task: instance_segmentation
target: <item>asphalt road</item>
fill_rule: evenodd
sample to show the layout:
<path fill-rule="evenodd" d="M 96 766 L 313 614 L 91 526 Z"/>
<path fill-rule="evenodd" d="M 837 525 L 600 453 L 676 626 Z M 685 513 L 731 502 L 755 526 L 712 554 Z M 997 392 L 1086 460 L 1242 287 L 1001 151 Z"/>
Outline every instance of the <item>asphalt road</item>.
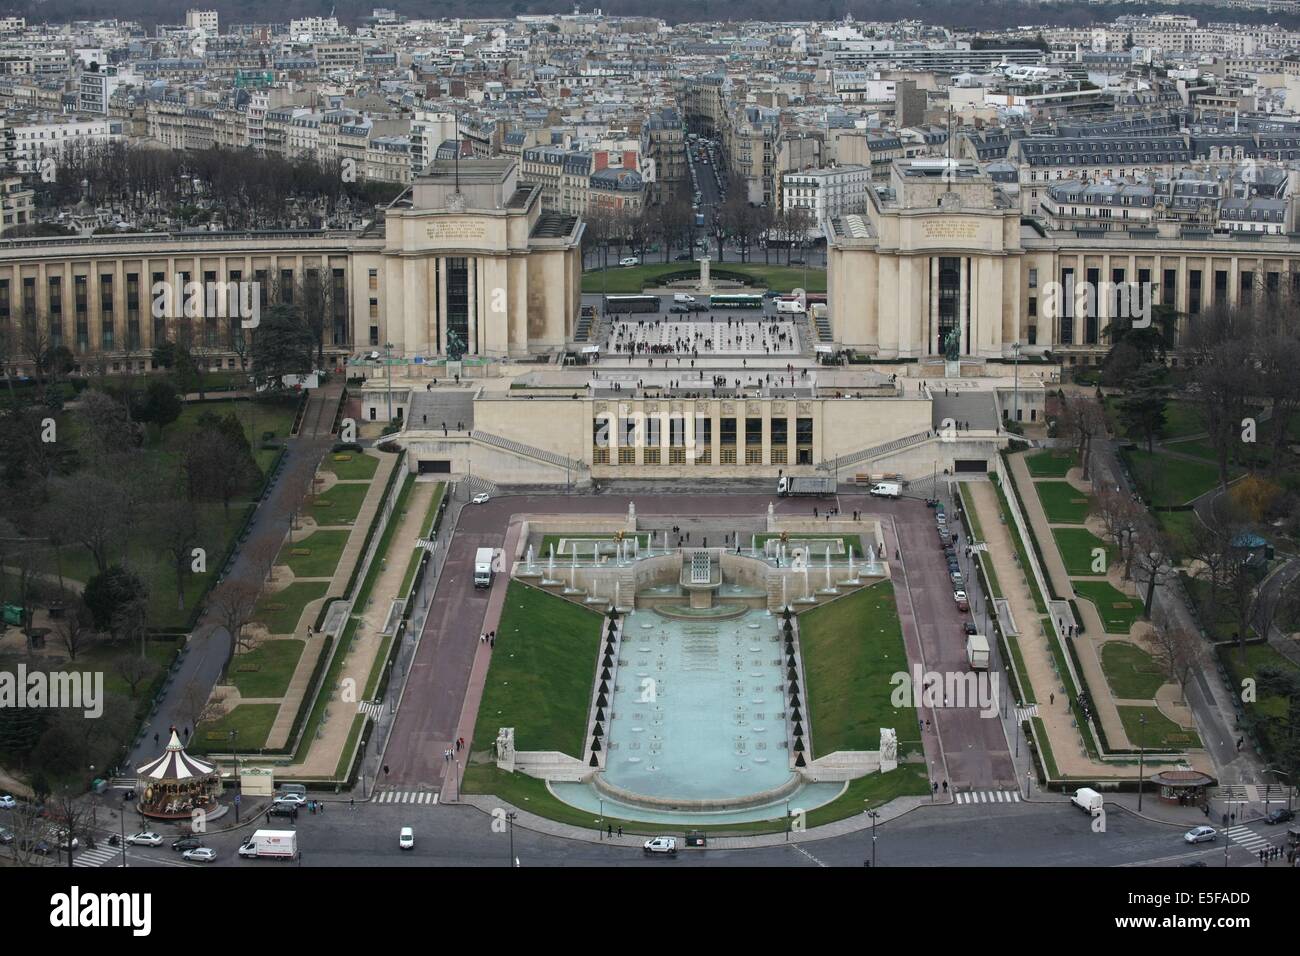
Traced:
<path fill-rule="evenodd" d="M 876 866 L 1175 866 L 1195 859 L 1220 868 L 1225 858 L 1222 843 L 1186 845 L 1180 828 L 1153 823 L 1118 811 L 1108 814 L 1105 832 L 1093 832 L 1089 818 L 1062 800 L 1046 803 L 923 807 L 876 830 Z M 475 809 L 462 806 L 361 804 L 352 812 L 345 803 L 332 803 L 325 815 L 302 815 L 296 823 L 302 859 L 299 863 L 240 859 L 235 851 L 254 827 L 204 837 L 205 844 L 218 850 L 212 864 L 186 863 L 170 846 L 171 834 L 160 848 L 127 848 L 128 866 L 291 867 L 386 866 L 509 866 L 512 839 L 506 825 Z M 860 867 L 871 857 L 872 835 L 869 829 L 847 836 L 764 848 L 684 850 L 674 859 L 645 856 L 639 847 L 644 837 L 625 837 L 622 844 L 565 840 L 514 828 L 512 848 L 520 866 L 839 866 Z M 1253 852 L 1230 843 L 1228 857 L 1230 866 L 1259 866 Z M 398 830 L 411 825 L 417 838 L 414 850 L 404 852 L 397 847 Z M 120 855 L 102 865 L 119 866 Z"/>

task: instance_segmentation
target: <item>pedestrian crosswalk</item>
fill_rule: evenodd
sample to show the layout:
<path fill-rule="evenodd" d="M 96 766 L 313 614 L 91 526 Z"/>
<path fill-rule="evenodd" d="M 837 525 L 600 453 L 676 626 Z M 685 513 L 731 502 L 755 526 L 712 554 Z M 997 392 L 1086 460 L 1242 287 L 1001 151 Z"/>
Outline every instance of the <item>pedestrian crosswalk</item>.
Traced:
<path fill-rule="evenodd" d="M 1010 803 L 1021 802 L 1019 791 L 973 791 L 955 794 L 955 802 L 959 804 L 994 803 Z"/>
<path fill-rule="evenodd" d="M 382 715 L 384 708 L 382 702 L 366 701 L 358 704 L 358 712 L 367 715 L 377 722 Z"/>
<path fill-rule="evenodd" d="M 1033 704 L 1026 707 L 1018 707 L 1015 709 L 1018 722 L 1023 722 L 1039 716 L 1037 704 Z"/>
<path fill-rule="evenodd" d="M 1227 832 L 1230 839 L 1234 842 L 1252 851 L 1257 851 L 1263 848 L 1272 848 L 1274 844 L 1249 827 L 1242 825 L 1230 826 Z"/>
<path fill-rule="evenodd" d="M 121 850 L 109 847 L 99 847 L 82 851 L 74 857 L 73 865 L 77 867 L 97 867 L 109 864 L 118 865 L 121 861 Z"/>
<path fill-rule="evenodd" d="M 434 805 L 438 803 L 439 795 L 438 791 L 411 791 L 385 790 L 377 793 L 372 800 L 377 803 L 423 804 Z"/>

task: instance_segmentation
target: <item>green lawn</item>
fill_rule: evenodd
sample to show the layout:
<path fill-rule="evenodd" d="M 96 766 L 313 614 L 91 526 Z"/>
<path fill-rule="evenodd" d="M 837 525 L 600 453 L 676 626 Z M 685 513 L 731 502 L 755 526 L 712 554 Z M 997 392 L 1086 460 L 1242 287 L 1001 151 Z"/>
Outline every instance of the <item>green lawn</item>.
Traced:
<path fill-rule="evenodd" d="M 1089 498 L 1087 494 L 1076 489 L 1065 481 L 1038 481 L 1034 483 L 1049 522 L 1053 524 L 1083 524 L 1089 512 Z"/>
<path fill-rule="evenodd" d="M 1265 690 L 1263 686 L 1256 685 L 1256 700 L 1244 702 L 1249 727 L 1259 742 L 1266 759 L 1273 762 L 1282 760 L 1289 734 L 1288 701 L 1284 695 Z M 1230 686 L 1241 689 L 1246 686 L 1243 682 L 1248 679 L 1258 682 L 1264 668 L 1294 670 L 1296 665 L 1263 642 L 1246 645 L 1244 662 L 1241 647 L 1223 645 L 1217 648 L 1218 658 L 1230 675 Z"/>
<path fill-rule="evenodd" d="M 327 454 L 321 462 L 320 470 L 334 473 L 341 480 L 371 480 L 376 472 L 379 462 L 378 458 L 364 453 L 348 452 L 341 452 L 333 454 Z"/>
<path fill-rule="evenodd" d="M 1091 601 L 1097 609 L 1107 633 L 1120 634 L 1128 634 L 1132 626 L 1142 614 L 1143 602 L 1141 598 L 1123 594 L 1107 581 L 1101 580 L 1086 581 L 1072 579 L 1071 583 L 1078 597 Z"/>
<path fill-rule="evenodd" d="M 236 745 L 240 753 L 261 749 L 265 746 L 267 737 L 279 711 L 280 704 L 240 704 L 219 720 L 200 724 L 191 738 L 188 749 L 200 753 L 209 751 L 226 752 L 231 749 L 230 730 L 238 730 Z"/>
<path fill-rule="evenodd" d="M 799 615 L 799 633 L 815 757 L 841 750 L 878 750 L 880 727 L 892 727 L 897 731 L 900 755 L 920 747 L 916 710 L 911 705 L 895 709 L 890 699 L 896 685 L 889 680 L 892 674 L 909 670 L 891 582 L 885 581 Z"/>
<path fill-rule="evenodd" d="M 70 665 L 69 669 L 96 671 L 104 673 L 104 692 L 130 698 L 130 687 L 118 672 L 117 664 L 127 656 L 139 656 L 139 643 L 134 641 L 116 646 L 105 643 L 100 643 L 80 653 L 76 659 L 74 668 Z M 173 640 L 151 640 L 145 643 L 145 657 L 155 668 L 164 669 L 170 666 L 176 655 L 177 643 Z M 146 680 L 137 687 L 137 693 L 142 694 L 150 683 Z"/>
<path fill-rule="evenodd" d="M 1157 452 L 1153 455 L 1140 449 L 1121 452 L 1140 492 L 1149 505 L 1179 505 L 1188 503 L 1218 485 L 1217 465 L 1207 462 L 1203 463 L 1186 459 L 1175 459 Z"/>
<path fill-rule="evenodd" d="M 1153 699 L 1160 686 L 1167 682 L 1167 678 L 1148 653 L 1135 645 L 1117 641 L 1112 641 L 1103 645 L 1101 651 L 1101 664 L 1114 698 L 1136 700 Z"/>
<path fill-rule="evenodd" d="M 1193 530 L 1200 521 L 1193 510 L 1175 512 L 1171 511 L 1156 511 L 1152 513 L 1158 526 L 1171 540 L 1176 555 L 1186 555 L 1194 546 Z"/>
<path fill-rule="evenodd" d="M 581 291 L 590 294 L 619 294 L 640 293 L 644 287 L 655 285 L 661 276 L 671 273 L 690 272 L 698 273 L 699 265 L 695 262 L 678 262 L 660 263 L 650 262 L 641 266 L 627 267 L 611 266 L 605 276 L 599 269 L 584 272 Z M 786 293 L 800 287 L 809 292 L 826 292 L 826 274 L 824 269 L 775 264 L 775 255 L 773 265 L 758 263 L 712 262 L 713 275 L 719 272 L 743 273 L 755 279 L 754 289 L 772 288 Z"/>
<path fill-rule="evenodd" d="M 339 526 L 350 525 L 354 522 L 371 487 L 369 483 L 339 483 L 316 495 L 314 501 L 308 506 L 308 512 L 320 526 Z"/>
<path fill-rule="evenodd" d="M 1063 478 L 1071 468 L 1075 466 L 1077 458 L 1074 452 L 1047 449 L 1025 456 L 1025 463 L 1031 475 L 1036 478 Z"/>
<path fill-rule="evenodd" d="M 511 580 L 509 584 L 475 730 L 474 749 L 478 754 L 489 754 L 500 727 L 516 727 L 516 746 L 519 751 L 552 750 L 579 757 L 585 752 L 588 710 L 596 671 L 597 655 L 603 617 L 572 603 Z"/>
<path fill-rule="evenodd" d="M 295 639 L 278 639 L 264 641 L 246 653 L 238 654 L 233 658 L 228 673 L 228 681 L 238 688 L 242 698 L 278 698 L 284 696 L 305 645 L 303 640 Z"/>
<path fill-rule="evenodd" d="M 327 578 L 332 577 L 340 559 L 344 547 L 351 532 L 347 530 L 320 530 L 303 537 L 299 536 L 292 542 L 283 545 L 276 563 L 290 567 L 297 578 Z"/>
<path fill-rule="evenodd" d="M 1104 574 L 1104 570 L 1094 570 L 1095 550 L 1100 549 L 1106 552 L 1106 567 L 1108 568 L 1113 557 L 1112 550 L 1099 538 L 1086 529 L 1080 528 L 1052 528 L 1052 533 L 1068 574 L 1072 576 L 1090 576 Z"/>
<path fill-rule="evenodd" d="M 1162 714 L 1156 707 L 1122 706 L 1117 708 L 1126 733 L 1133 746 L 1148 749 L 1178 750 L 1197 749 L 1202 746 L 1200 739 L 1195 731 L 1181 728 Z M 1143 715 L 1147 719 L 1144 727 L 1139 720 Z"/>
<path fill-rule="evenodd" d="M 273 593 L 263 592 L 254 611 L 254 620 L 265 625 L 272 635 L 295 634 L 304 607 L 309 603 L 325 596 L 329 585 L 325 581 L 293 582 L 286 587 Z"/>
<path fill-rule="evenodd" d="M 281 440 L 288 437 L 296 414 L 296 402 L 272 401 L 274 402 L 242 400 L 195 402 L 186 405 L 177 421 L 168 426 L 163 434 L 163 442 L 158 448 L 164 460 L 174 465 L 192 434 L 197 428 L 198 419 L 206 412 L 221 417 L 233 412 L 239 418 L 258 465 L 264 472 L 276 455 L 275 450 L 264 450 L 260 448 L 265 433 L 272 433 L 274 439 Z"/>
<path fill-rule="evenodd" d="M 961 481 L 958 485 L 959 494 L 961 499 L 962 511 L 970 525 L 970 530 L 977 542 L 984 540 L 982 528 L 977 513 L 973 507 L 967 491 L 967 484 Z"/>

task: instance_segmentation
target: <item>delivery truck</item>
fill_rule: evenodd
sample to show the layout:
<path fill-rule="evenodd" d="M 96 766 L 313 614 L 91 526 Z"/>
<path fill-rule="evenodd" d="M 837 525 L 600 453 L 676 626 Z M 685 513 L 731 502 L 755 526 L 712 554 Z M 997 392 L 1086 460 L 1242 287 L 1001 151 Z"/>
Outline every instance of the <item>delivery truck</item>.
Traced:
<path fill-rule="evenodd" d="M 1098 791 L 1081 786 L 1070 799 L 1071 803 L 1092 816 L 1096 816 L 1102 813 L 1104 800 Z"/>
<path fill-rule="evenodd" d="M 987 670 L 989 666 L 989 643 L 984 635 L 976 633 L 967 635 L 967 649 L 968 663 L 973 670 Z"/>
<path fill-rule="evenodd" d="M 284 859 L 293 859 L 297 858 L 296 831 L 258 829 L 238 850 L 239 857 L 248 858 L 260 858 L 264 857 Z"/>
<path fill-rule="evenodd" d="M 474 576 L 473 580 L 475 588 L 485 588 L 491 585 L 493 573 L 493 559 L 494 553 L 492 548 L 478 548 L 476 552 L 474 563 Z"/>
<path fill-rule="evenodd" d="M 836 494 L 836 481 L 832 478 L 807 478 L 783 476 L 778 480 L 777 493 L 779 497 L 796 496 L 830 496 Z"/>
<path fill-rule="evenodd" d="M 896 499 L 900 497 L 901 491 L 901 484 L 896 482 L 880 482 L 872 485 L 869 489 L 869 495 L 877 497 L 882 497 Z"/>

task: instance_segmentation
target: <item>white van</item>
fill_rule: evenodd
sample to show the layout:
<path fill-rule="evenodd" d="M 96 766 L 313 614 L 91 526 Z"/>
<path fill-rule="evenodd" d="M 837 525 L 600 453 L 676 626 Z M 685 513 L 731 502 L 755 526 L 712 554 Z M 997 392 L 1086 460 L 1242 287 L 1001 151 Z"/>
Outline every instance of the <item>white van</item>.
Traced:
<path fill-rule="evenodd" d="M 1084 811 L 1095 817 L 1103 811 L 1103 796 L 1093 789 L 1080 787 L 1070 798 L 1070 802 Z"/>
<path fill-rule="evenodd" d="M 629 256 L 628 257 L 624 257 L 619 260 L 619 265 L 622 267 L 637 266 L 641 264 L 639 256 Z"/>
<path fill-rule="evenodd" d="M 695 297 L 689 294 L 681 293 L 675 293 L 673 299 L 675 303 L 681 303 L 685 304 L 692 303 L 696 301 Z"/>
<path fill-rule="evenodd" d="M 399 848 L 403 850 L 413 849 L 414 845 L 414 837 L 413 828 L 409 827 L 402 827 L 399 834 Z"/>

